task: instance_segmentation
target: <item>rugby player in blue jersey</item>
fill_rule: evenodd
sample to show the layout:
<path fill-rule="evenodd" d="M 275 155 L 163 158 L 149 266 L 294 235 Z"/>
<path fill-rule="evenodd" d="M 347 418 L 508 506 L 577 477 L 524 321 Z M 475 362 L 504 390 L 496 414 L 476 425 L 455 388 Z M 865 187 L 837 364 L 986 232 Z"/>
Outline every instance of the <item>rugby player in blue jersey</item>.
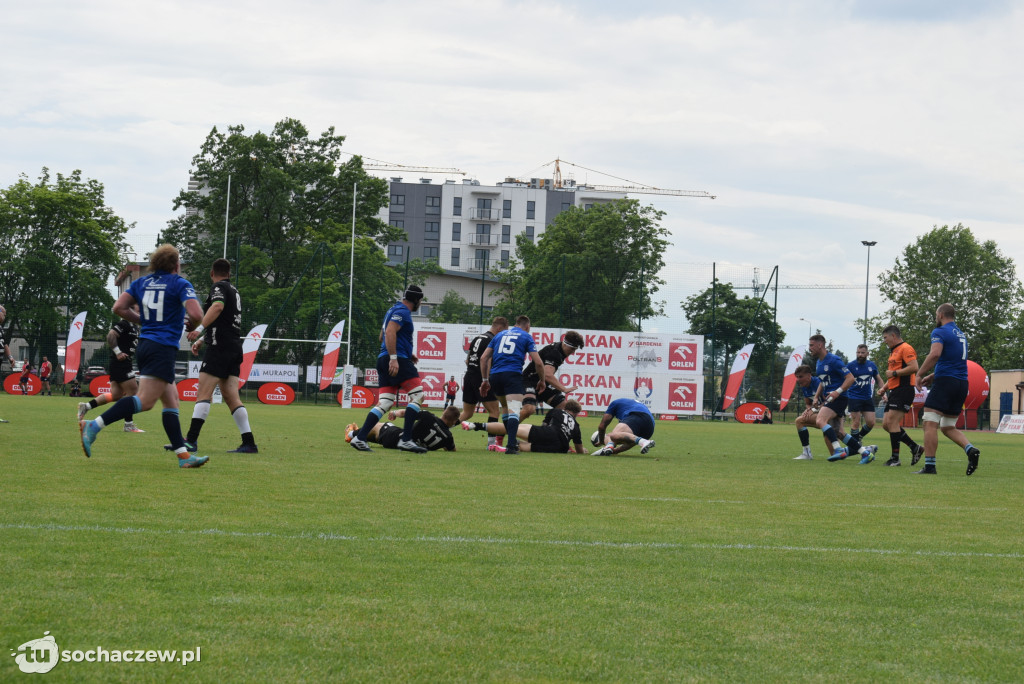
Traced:
<path fill-rule="evenodd" d="M 848 399 L 848 408 L 852 418 L 852 425 L 850 434 L 863 442 L 867 435 L 873 428 L 876 422 L 876 410 L 871 382 L 875 381 L 875 386 L 881 386 L 883 382 L 876 364 L 868 358 L 868 348 L 866 344 L 860 344 L 857 348 L 855 360 L 851 361 L 846 366 L 856 380 L 847 393 Z"/>
<path fill-rule="evenodd" d="M 202 318 L 203 314 L 191 283 L 180 276 L 180 263 L 178 250 L 173 245 L 163 244 L 150 255 L 151 273 L 135 280 L 113 305 L 113 312 L 127 321 L 141 325 L 136 355 L 139 368 L 139 390 L 136 396 L 124 396 L 98 418 L 80 422 L 82 446 L 86 456 L 91 456 L 91 448 L 99 433 L 104 427 L 137 413 L 150 410 L 159 398 L 163 405 L 162 418 L 163 426 L 182 468 L 195 468 L 204 465 L 209 459 L 188 453 L 180 427 L 177 389 L 175 383 L 175 362 L 184 321 L 190 331 Z"/>
<path fill-rule="evenodd" d="M 794 372 L 796 383 L 800 388 L 805 401 L 805 411 L 796 418 L 795 424 L 802 447 L 802 453 L 793 460 L 813 460 L 810 444 L 809 427 L 817 425 L 817 408 L 820 402 L 821 380 L 813 375 L 810 368 L 804 365 L 799 365 Z"/>
<path fill-rule="evenodd" d="M 546 387 L 544 365 L 530 332 L 530 319 L 523 314 L 516 319 L 515 326 L 500 332 L 492 339 L 480 358 L 481 377 L 480 394 L 485 395 L 493 388 L 502 410 L 502 420 L 508 439 L 505 454 L 517 454 L 519 450 L 517 438 L 520 412 L 522 408 L 525 391 L 522 370 L 524 357 L 528 354 L 533 361 L 539 379 L 536 385 L 537 395 L 542 394 Z"/>
<path fill-rule="evenodd" d="M 641 453 L 645 454 L 656 444 L 652 438 L 655 427 L 654 418 L 647 406 L 633 399 L 621 398 L 612 402 L 606 410 L 598 426 L 596 444 L 606 441 L 605 431 L 613 419 L 618 419 L 618 423 L 607 437 L 607 443 L 591 455 L 613 455 L 621 453 L 638 444 L 641 448 Z"/>
<path fill-rule="evenodd" d="M 956 425 L 968 393 L 968 374 L 967 365 L 968 345 L 965 334 L 955 324 L 955 309 L 950 303 L 944 303 L 936 310 L 936 327 L 931 334 L 931 347 L 917 374 L 917 387 L 932 386 L 925 401 L 923 416 L 925 466 L 917 474 L 937 474 L 935 460 L 937 451 L 939 430 L 965 451 L 968 459 L 966 475 L 970 476 L 978 467 L 980 451 L 970 443 Z"/>
<path fill-rule="evenodd" d="M 821 430 L 833 448 L 833 454 L 827 459 L 832 462 L 847 458 L 851 450 L 861 455 L 861 464 L 870 463 L 874 458 L 875 446 L 863 447 L 858 439 L 849 434 L 844 437 L 845 446 L 840 442 L 840 438 L 832 423 L 833 418 L 844 416 L 847 406 L 847 397 L 843 395 L 856 380 L 840 357 L 829 352 L 823 335 L 817 334 L 809 338 L 808 349 L 812 357 L 817 359 L 816 373 L 823 383 L 822 405 L 817 414 L 817 427 Z"/>
<path fill-rule="evenodd" d="M 367 441 L 371 430 L 390 410 L 395 403 L 400 389 L 405 391 L 409 398 L 404 415 L 402 438 L 396 443 L 399 450 L 426 453 L 427 449 L 414 441 L 413 431 L 423 399 L 423 388 L 413 357 L 413 336 L 414 326 L 410 312 L 417 311 L 424 296 L 421 287 L 411 284 L 405 292 L 402 299 L 394 304 L 385 315 L 381 333 L 381 348 L 376 364 L 379 381 L 379 396 L 377 405 L 370 411 L 362 426 L 349 442 L 356 449 L 362 451 L 372 451 Z"/>

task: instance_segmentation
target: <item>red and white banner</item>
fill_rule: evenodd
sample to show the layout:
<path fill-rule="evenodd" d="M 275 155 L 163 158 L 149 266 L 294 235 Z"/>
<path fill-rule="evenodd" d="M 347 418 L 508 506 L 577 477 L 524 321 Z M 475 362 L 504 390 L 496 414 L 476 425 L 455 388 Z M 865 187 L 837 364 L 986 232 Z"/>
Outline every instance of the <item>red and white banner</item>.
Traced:
<path fill-rule="evenodd" d="M 326 389 L 333 381 L 338 364 L 338 358 L 345 324 L 344 320 L 335 325 L 328 337 L 328 341 L 325 348 L 319 386 L 320 391 Z"/>
<path fill-rule="evenodd" d="M 78 373 L 81 359 L 81 348 L 84 328 L 87 312 L 83 311 L 76 315 L 70 327 L 67 339 L 64 378 L 64 384 L 68 384 L 75 379 Z"/>
<path fill-rule="evenodd" d="M 267 324 L 262 324 L 254 327 L 247 335 L 243 343 L 243 358 L 239 378 L 239 387 L 242 387 L 249 378 L 251 370 L 255 360 L 256 354 L 259 348 L 267 328 Z"/>
<path fill-rule="evenodd" d="M 737 407 L 734 416 L 736 421 L 742 423 L 755 423 L 763 420 L 768 411 L 767 407 L 761 403 L 747 402 Z"/>
<path fill-rule="evenodd" d="M 736 355 L 733 362 L 723 402 L 723 410 L 729 407 L 735 400 L 739 391 L 755 344 L 751 343 L 744 346 Z"/>
<path fill-rule="evenodd" d="M 295 391 L 288 385 L 283 383 L 269 382 L 260 386 L 257 395 L 260 402 L 264 404 L 277 405 L 287 405 L 292 403 L 295 399 Z"/>
<path fill-rule="evenodd" d="M 21 395 L 22 391 L 20 386 L 21 372 L 16 372 L 8 375 L 4 380 L 3 385 L 6 392 L 13 395 Z M 39 377 L 34 374 L 29 374 L 27 382 L 27 391 L 28 395 L 37 395 L 41 389 L 41 381 Z"/>
<path fill-rule="evenodd" d="M 374 392 L 370 389 L 360 386 L 353 386 L 351 389 L 351 408 L 371 408 L 376 402 L 376 398 Z M 345 398 L 344 396 L 345 390 L 344 388 L 337 393 L 337 402 L 344 407 Z"/>
<path fill-rule="evenodd" d="M 92 396 L 96 397 L 111 392 L 111 384 L 109 375 L 104 375 L 94 378 L 89 385 L 89 391 Z"/>
<path fill-rule="evenodd" d="M 558 371 L 559 381 L 566 386 L 578 388 L 568 396 L 579 401 L 585 410 L 602 411 L 615 399 L 625 397 L 635 399 L 648 406 L 653 413 L 700 414 L 703 408 L 703 377 L 704 341 L 702 336 L 584 330 L 576 330 L 584 337 L 584 348 L 573 353 Z M 465 373 L 466 348 L 473 338 L 487 330 L 489 326 L 433 323 L 416 325 L 415 350 L 424 384 L 425 400 L 430 405 L 442 406 L 444 399 L 443 383 L 453 374 L 460 383 Z M 531 333 L 538 348 L 560 341 L 566 329 L 533 327 Z M 368 369 L 364 384 L 373 385 L 375 374 Z"/>
<path fill-rule="evenodd" d="M 795 372 L 796 368 L 801 365 L 806 354 L 806 346 L 798 346 L 793 351 L 789 359 L 786 367 L 782 385 L 781 396 L 779 410 L 784 410 L 795 388 L 796 383 Z"/>
<path fill-rule="evenodd" d="M 197 399 L 197 390 L 198 380 L 194 378 L 189 378 L 176 383 L 178 393 L 180 401 L 188 401 L 195 402 Z"/>

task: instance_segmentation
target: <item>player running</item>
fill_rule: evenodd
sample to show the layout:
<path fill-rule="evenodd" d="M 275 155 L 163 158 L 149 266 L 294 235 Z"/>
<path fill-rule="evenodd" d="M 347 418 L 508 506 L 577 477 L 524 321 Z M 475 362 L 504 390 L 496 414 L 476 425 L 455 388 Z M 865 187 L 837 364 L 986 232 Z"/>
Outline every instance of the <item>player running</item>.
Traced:
<path fill-rule="evenodd" d="M 187 327 L 191 328 L 201 320 L 202 312 L 190 282 L 180 276 L 180 262 L 178 250 L 170 244 L 163 244 L 150 255 L 151 273 L 135 280 L 114 304 L 113 313 L 131 322 L 142 324 L 137 352 L 141 380 L 137 396 L 123 397 L 97 419 L 81 421 L 81 436 L 83 451 L 87 457 L 91 456 L 91 448 L 102 428 L 135 413 L 150 410 L 159 398 L 163 405 L 162 420 L 165 431 L 177 456 L 180 468 L 198 468 L 208 462 L 209 458 L 190 454 L 185 445 L 179 422 L 177 389 L 175 383 L 175 360 L 182 331 L 182 321 L 187 319 Z"/>
<path fill-rule="evenodd" d="M 381 349 L 377 362 L 380 391 L 378 403 L 369 413 L 362 427 L 348 440 L 351 446 L 361 451 L 372 451 L 367 442 L 371 430 L 389 411 L 396 401 L 399 388 L 405 391 L 409 399 L 404 415 L 404 427 L 402 435 L 396 446 L 401 450 L 422 453 L 427 450 L 413 440 L 413 430 L 423 397 L 423 391 L 417 368 L 413 360 L 413 334 L 414 326 L 410 312 L 417 311 L 424 296 L 420 286 L 412 285 L 405 292 L 402 300 L 394 304 L 385 315 L 381 333 Z"/>
<path fill-rule="evenodd" d="M 210 411 L 214 389 L 218 386 L 241 436 L 242 445 L 226 453 L 259 453 L 249 422 L 247 410 L 239 396 L 240 369 L 243 357 L 241 333 L 241 300 L 238 291 L 230 281 L 231 271 L 230 261 L 220 258 L 213 262 L 210 273 L 213 285 L 205 303 L 205 312 L 202 322 L 186 336 L 192 343 L 192 353 L 196 356 L 205 342 L 207 347 L 199 373 L 196 401 L 186 443 L 194 452 L 201 431 Z"/>
<path fill-rule="evenodd" d="M 133 361 L 139 337 L 138 327 L 127 320 L 121 319 L 111 327 L 107 334 L 106 341 L 111 351 L 110 361 L 108 366 L 111 392 L 101 394 L 87 402 L 78 403 L 77 416 L 80 422 L 84 419 L 88 411 L 126 396 L 137 396 L 139 386 L 133 366 Z M 129 411 L 124 420 L 124 432 L 144 433 L 133 421 L 133 413 Z"/>
<path fill-rule="evenodd" d="M 863 447 L 860 441 L 851 435 L 846 435 L 843 439 L 845 446 L 841 443 L 837 431 L 831 423 L 834 418 L 844 416 L 847 406 L 847 398 L 843 395 L 856 380 L 840 357 L 827 351 L 824 335 L 817 334 L 810 337 L 808 348 L 813 358 L 817 359 L 816 373 L 823 383 L 823 402 L 818 412 L 816 424 L 832 445 L 834 450 L 828 461 L 833 462 L 847 458 L 851 450 L 861 455 L 860 464 L 867 464 L 874 460 L 875 446 Z"/>
<path fill-rule="evenodd" d="M 593 455 L 615 455 L 628 450 L 638 444 L 641 448 L 640 453 L 645 454 L 656 444 L 653 438 L 655 426 L 654 418 L 647 406 L 633 399 L 621 398 L 612 402 L 603 415 L 593 442 L 595 446 L 607 440 L 606 444 L 593 453 Z M 605 432 L 613 419 L 618 419 L 618 423 L 606 439 Z"/>
<path fill-rule="evenodd" d="M 876 364 L 868 358 L 868 348 L 866 344 L 860 344 L 857 348 L 855 360 L 848 363 L 847 368 L 856 380 L 847 393 L 848 399 L 848 408 L 852 416 L 851 435 L 863 441 L 875 425 L 876 419 L 872 387 L 871 382 L 875 381 L 875 386 L 881 386 L 883 382 Z"/>
<path fill-rule="evenodd" d="M 970 476 L 978 468 L 980 452 L 956 426 L 969 390 L 967 365 L 968 345 L 965 334 L 955 324 L 955 309 L 950 303 L 944 303 L 938 307 L 935 315 L 936 327 L 931 334 L 931 345 L 929 353 L 920 367 L 917 379 L 917 387 L 932 386 L 925 401 L 923 417 L 925 466 L 916 474 L 936 474 L 936 457 L 939 429 L 948 438 L 964 450 L 968 459 L 966 475 Z M 934 368 L 934 374 L 927 373 Z"/>

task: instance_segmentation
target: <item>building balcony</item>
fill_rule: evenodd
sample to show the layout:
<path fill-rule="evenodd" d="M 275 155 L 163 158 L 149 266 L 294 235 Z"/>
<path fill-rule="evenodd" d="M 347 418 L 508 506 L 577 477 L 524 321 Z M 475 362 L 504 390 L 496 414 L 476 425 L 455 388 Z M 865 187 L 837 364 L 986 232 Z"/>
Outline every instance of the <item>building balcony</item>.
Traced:
<path fill-rule="evenodd" d="M 500 210 L 496 209 L 484 209 L 472 207 L 469 210 L 469 215 L 470 219 L 492 222 L 497 222 L 500 217 Z"/>
<path fill-rule="evenodd" d="M 474 246 L 479 247 L 497 247 L 499 236 L 495 235 L 479 233 L 469 234 L 469 243 Z"/>

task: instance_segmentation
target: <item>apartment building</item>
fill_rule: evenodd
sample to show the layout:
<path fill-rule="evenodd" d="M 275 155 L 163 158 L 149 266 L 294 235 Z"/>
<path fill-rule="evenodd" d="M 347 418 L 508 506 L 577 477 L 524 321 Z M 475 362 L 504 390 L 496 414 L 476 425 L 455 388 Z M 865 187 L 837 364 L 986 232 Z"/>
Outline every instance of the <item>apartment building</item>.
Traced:
<path fill-rule="evenodd" d="M 390 206 L 380 214 L 380 219 L 406 231 L 408 239 L 387 246 L 389 264 L 398 266 L 410 259 L 435 260 L 444 271 L 444 275 L 432 277 L 424 287 L 427 302 L 437 304 L 448 290 L 456 290 L 465 300 L 491 307 L 498 298 L 494 291 L 500 284 L 492 277 L 495 270 L 507 265 L 514 259 L 517 236 L 523 234 L 533 241 L 538 240 L 555 216 L 573 206 L 584 208 L 626 197 L 625 193 L 598 191 L 568 181 L 562 188 L 555 188 L 551 180 L 533 178 L 526 182 L 511 178 L 492 186 L 481 185 L 477 180 L 448 181 L 434 184 L 430 178 L 422 178 L 417 182 L 403 182 L 402 178 L 390 178 Z M 421 307 L 423 316 L 429 315 L 430 303 Z"/>

